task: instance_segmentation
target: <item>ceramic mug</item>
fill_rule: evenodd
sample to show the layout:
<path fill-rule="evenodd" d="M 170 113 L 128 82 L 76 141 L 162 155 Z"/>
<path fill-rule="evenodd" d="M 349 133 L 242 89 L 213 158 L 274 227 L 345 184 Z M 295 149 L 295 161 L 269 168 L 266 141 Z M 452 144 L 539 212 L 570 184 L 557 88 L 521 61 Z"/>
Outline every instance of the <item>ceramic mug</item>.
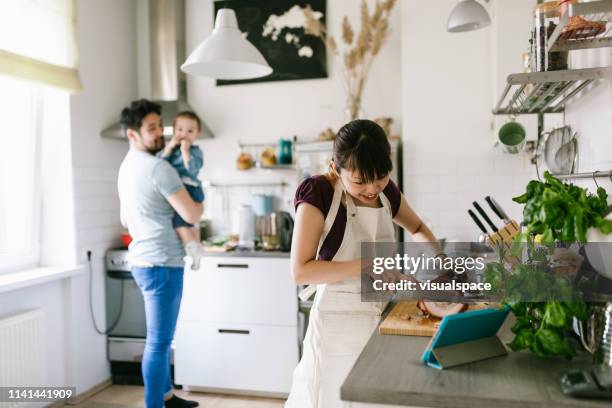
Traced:
<path fill-rule="evenodd" d="M 499 130 L 498 135 L 498 140 L 505 152 L 512 154 L 516 154 L 522 151 L 526 141 L 526 132 L 524 127 L 519 123 L 515 121 L 506 122 Z"/>

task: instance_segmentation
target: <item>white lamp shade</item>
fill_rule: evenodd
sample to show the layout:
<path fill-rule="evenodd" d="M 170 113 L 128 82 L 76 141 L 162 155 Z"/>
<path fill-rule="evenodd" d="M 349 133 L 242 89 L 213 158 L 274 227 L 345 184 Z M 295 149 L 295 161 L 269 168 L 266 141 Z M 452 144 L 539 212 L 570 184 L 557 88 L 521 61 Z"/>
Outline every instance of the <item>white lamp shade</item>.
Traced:
<path fill-rule="evenodd" d="M 237 20 L 234 10 L 224 8 L 219 10 L 217 14 L 214 29 L 211 35 L 206 39 L 194 50 L 181 67 L 182 71 L 190 75 L 211 77 L 216 79 L 229 80 L 238 80 L 258 78 L 271 74 L 273 70 L 256 47 L 243 37 L 238 28 Z"/>
<path fill-rule="evenodd" d="M 447 26 L 447 32 L 462 32 L 476 30 L 490 25 L 491 21 L 489 15 L 484 7 L 475 0 L 461 0 L 452 11 L 448 19 Z"/>

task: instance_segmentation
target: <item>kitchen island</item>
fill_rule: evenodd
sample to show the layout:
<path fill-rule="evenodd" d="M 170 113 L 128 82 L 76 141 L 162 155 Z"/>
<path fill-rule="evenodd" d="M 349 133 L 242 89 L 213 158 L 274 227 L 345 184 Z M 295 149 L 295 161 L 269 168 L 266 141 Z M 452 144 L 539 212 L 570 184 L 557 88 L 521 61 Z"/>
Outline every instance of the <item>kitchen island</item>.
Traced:
<path fill-rule="evenodd" d="M 544 359 L 527 352 L 511 352 L 505 356 L 455 367 L 445 370 L 439 370 L 425 366 L 419 359 L 431 338 L 391 335 L 380 335 L 377 330 L 372 336 L 357 360 L 341 388 L 341 398 L 347 408 L 437 407 L 476 408 L 610 407 L 610 400 L 583 400 L 564 397 L 559 386 L 560 374 L 569 369 L 587 367 L 591 357 L 583 352 L 571 362 L 560 359 Z M 509 341 L 506 323 L 500 336 L 504 342 Z"/>

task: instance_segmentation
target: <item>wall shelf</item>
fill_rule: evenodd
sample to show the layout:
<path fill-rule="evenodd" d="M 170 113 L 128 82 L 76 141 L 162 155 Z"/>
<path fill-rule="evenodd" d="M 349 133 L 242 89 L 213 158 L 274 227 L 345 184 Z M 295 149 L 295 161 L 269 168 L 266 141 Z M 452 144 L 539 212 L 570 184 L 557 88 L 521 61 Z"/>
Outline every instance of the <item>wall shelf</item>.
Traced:
<path fill-rule="evenodd" d="M 612 66 L 603 68 L 593 68 L 557 71 L 512 74 L 508 76 L 507 84 L 498 103 L 493 111 L 494 114 L 507 115 L 556 113 L 563 112 L 566 105 L 570 100 L 589 85 L 603 79 L 612 78 Z"/>
<path fill-rule="evenodd" d="M 562 51 L 592 48 L 612 47 L 612 0 L 602 0 L 585 3 L 569 4 L 567 11 L 562 18 L 559 19 L 559 23 L 548 40 L 548 51 Z M 580 16 L 589 21 L 602 21 L 606 23 L 605 29 L 595 37 L 585 38 L 583 34 L 579 32 L 569 35 L 563 32 L 569 24 L 572 17 Z"/>

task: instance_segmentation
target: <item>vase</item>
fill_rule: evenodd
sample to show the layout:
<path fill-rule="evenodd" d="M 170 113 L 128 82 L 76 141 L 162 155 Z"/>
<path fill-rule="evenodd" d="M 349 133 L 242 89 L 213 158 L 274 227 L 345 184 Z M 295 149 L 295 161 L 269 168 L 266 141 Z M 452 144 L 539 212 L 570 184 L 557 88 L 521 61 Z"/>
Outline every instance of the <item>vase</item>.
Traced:
<path fill-rule="evenodd" d="M 355 97 L 351 97 L 349 96 L 346 101 L 344 113 L 344 118 L 346 122 L 352 121 L 358 119 L 363 118 L 363 111 L 361 103 L 361 96 Z"/>

